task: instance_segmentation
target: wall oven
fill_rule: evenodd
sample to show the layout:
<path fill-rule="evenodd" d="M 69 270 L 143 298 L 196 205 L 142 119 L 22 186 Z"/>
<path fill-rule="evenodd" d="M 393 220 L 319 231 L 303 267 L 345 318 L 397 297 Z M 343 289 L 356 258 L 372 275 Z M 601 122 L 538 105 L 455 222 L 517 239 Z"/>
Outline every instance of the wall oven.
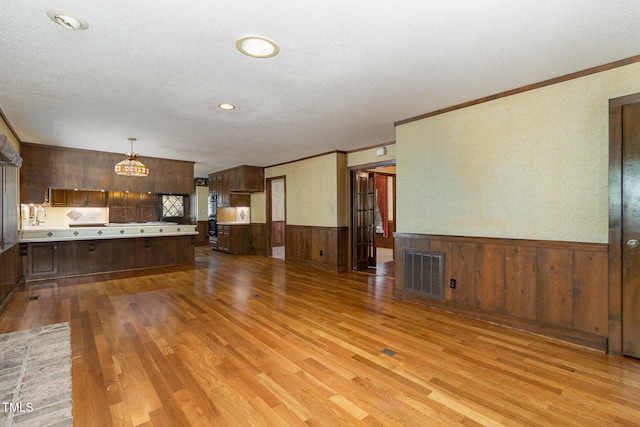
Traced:
<path fill-rule="evenodd" d="M 208 196 L 208 212 L 209 234 L 211 236 L 217 236 L 217 193 L 211 191 Z"/>

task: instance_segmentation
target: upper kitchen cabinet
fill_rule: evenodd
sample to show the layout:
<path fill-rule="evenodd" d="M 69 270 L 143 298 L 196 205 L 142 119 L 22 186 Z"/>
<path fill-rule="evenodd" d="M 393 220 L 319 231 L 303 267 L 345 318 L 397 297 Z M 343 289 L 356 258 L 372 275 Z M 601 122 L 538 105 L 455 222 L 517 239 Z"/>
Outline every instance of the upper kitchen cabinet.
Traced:
<path fill-rule="evenodd" d="M 210 183 L 210 190 L 217 193 L 218 207 L 224 207 L 233 206 L 231 195 L 233 193 L 245 193 L 260 192 L 264 191 L 264 168 L 260 167 L 243 165 L 241 166 L 214 173 L 209 175 Z"/>
<path fill-rule="evenodd" d="M 264 191 L 264 168 L 260 167 L 243 165 L 230 170 L 230 182 L 229 186 L 231 192 L 247 193 L 254 192 L 260 192 Z"/>
<path fill-rule="evenodd" d="M 23 159 L 23 163 L 20 169 L 20 199 L 22 203 L 42 204 L 49 201 L 49 190 L 52 186 L 48 184 L 50 176 L 56 173 L 56 159 L 57 151 L 46 146 L 33 144 L 21 143 L 20 148 Z"/>
<path fill-rule="evenodd" d="M 140 157 L 141 161 L 151 170 L 147 177 L 133 177 L 116 175 L 113 166 L 124 158 L 124 154 L 102 152 L 87 150 L 73 149 L 29 143 L 21 143 L 21 150 L 23 164 L 20 170 L 20 185 L 21 203 L 43 203 L 47 188 L 118 191 L 184 194 L 190 194 L 193 190 L 193 180 L 194 162 L 190 162 L 149 157 Z"/>
<path fill-rule="evenodd" d="M 107 207 L 107 196 L 106 192 L 98 191 L 66 190 L 62 189 L 50 189 L 50 205 L 54 207 Z"/>

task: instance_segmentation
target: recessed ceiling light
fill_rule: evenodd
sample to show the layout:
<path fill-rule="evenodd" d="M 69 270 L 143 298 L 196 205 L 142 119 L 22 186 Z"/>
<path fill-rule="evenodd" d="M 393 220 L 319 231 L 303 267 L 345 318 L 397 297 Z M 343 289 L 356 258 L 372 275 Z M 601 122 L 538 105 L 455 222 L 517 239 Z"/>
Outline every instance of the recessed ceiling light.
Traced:
<path fill-rule="evenodd" d="M 61 12 L 59 11 L 51 10 L 47 12 L 47 13 L 50 18 L 59 25 L 68 30 L 74 31 L 75 30 L 85 29 L 88 28 L 88 23 L 78 18 L 72 16 L 66 13 Z"/>
<path fill-rule="evenodd" d="M 222 103 L 217 106 L 220 108 L 226 110 L 231 110 L 235 109 L 235 106 L 231 104 L 227 103 Z"/>
<path fill-rule="evenodd" d="M 248 56 L 258 58 L 267 58 L 275 56 L 279 53 L 280 48 L 274 41 L 268 38 L 260 36 L 246 36 L 236 40 L 236 46 L 240 52 Z"/>

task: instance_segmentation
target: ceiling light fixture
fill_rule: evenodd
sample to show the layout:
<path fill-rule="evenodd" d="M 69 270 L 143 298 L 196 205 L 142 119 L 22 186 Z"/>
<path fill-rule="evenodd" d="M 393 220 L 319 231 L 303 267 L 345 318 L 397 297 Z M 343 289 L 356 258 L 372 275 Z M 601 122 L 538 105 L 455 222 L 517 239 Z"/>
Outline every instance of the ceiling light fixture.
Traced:
<path fill-rule="evenodd" d="M 231 110 L 235 109 L 235 106 L 232 104 L 226 103 L 222 103 L 218 105 L 219 108 L 225 110 Z"/>
<path fill-rule="evenodd" d="M 276 42 L 268 38 L 260 36 L 246 36 L 236 40 L 236 46 L 240 52 L 248 56 L 256 58 L 268 58 L 276 56 L 279 53 L 280 49 Z"/>
<path fill-rule="evenodd" d="M 131 152 L 125 153 L 128 158 L 120 162 L 115 165 L 115 172 L 117 175 L 134 176 L 147 176 L 149 173 L 149 169 L 136 159 L 138 159 L 138 154 L 133 152 L 133 142 L 138 139 L 131 137 L 127 139 L 131 142 Z"/>
<path fill-rule="evenodd" d="M 49 10 L 47 13 L 50 18 L 59 25 L 68 30 L 74 31 L 88 28 L 88 24 L 84 21 L 80 19 L 65 13 L 53 10 Z"/>

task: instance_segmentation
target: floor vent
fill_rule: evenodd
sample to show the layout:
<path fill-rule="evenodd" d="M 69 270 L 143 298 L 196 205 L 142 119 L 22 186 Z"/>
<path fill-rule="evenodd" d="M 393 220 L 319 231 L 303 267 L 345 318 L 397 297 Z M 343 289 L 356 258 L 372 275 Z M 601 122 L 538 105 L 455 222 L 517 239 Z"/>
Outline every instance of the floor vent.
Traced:
<path fill-rule="evenodd" d="M 382 353 L 389 356 L 395 356 L 396 352 L 392 350 L 386 348 L 380 351 L 382 352 Z"/>
<path fill-rule="evenodd" d="M 403 290 L 421 295 L 422 296 L 444 299 L 444 266 L 445 252 L 440 252 L 428 251 L 411 248 L 403 248 L 402 260 L 403 264 L 402 274 L 403 278 Z"/>
<path fill-rule="evenodd" d="M 32 301 L 36 301 L 39 300 L 40 297 L 38 296 L 30 296 L 26 298 L 27 303 L 28 302 Z"/>

